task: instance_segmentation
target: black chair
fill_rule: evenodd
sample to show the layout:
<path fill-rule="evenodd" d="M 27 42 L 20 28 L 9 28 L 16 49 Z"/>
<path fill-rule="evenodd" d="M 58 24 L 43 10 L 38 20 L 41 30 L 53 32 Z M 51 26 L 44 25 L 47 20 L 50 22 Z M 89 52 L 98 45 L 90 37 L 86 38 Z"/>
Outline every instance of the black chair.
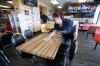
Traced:
<path fill-rule="evenodd" d="M 13 35 L 12 38 L 12 43 L 15 48 L 20 45 L 24 43 L 25 43 L 25 39 L 24 38 L 20 33 L 17 33 Z M 32 58 L 34 56 L 32 55 L 24 52 L 20 52 L 16 50 L 18 56 L 19 54 L 21 57 L 28 58 Z"/>
<path fill-rule="evenodd" d="M 13 33 L 11 32 L 5 32 L 0 38 L 0 58 L 4 65 L 8 65 L 10 62 L 5 54 L 6 54 L 6 51 L 4 50 L 6 50 L 11 47 L 12 47 L 11 39 L 13 35 Z"/>
<path fill-rule="evenodd" d="M 4 66 L 7 66 L 10 62 L 5 54 L 4 54 L 2 45 L 0 43 L 0 64 Z"/>
<path fill-rule="evenodd" d="M 0 61 L 2 65 L 7 66 L 10 62 L 7 57 L 2 50 L 3 50 L 1 43 L 0 46 Z"/>
<path fill-rule="evenodd" d="M 25 39 L 24 38 L 21 34 L 22 33 L 15 33 L 12 37 L 11 41 L 12 41 L 13 46 L 16 47 L 24 43 L 25 43 Z"/>
<path fill-rule="evenodd" d="M 26 38 L 27 39 L 31 39 L 33 36 L 33 34 L 31 30 L 29 29 L 30 30 L 25 30 L 24 34 Z"/>
<path fill-rule="evenodd" d="M 3 49 L 3 51 L 8 48 L 12 46 L 11 41 L 11 37 L 12 39 L 13 33 L 11 32 L 5 32 L 1 37 L 0 41 Z"/>
<path fill-rule="evenodd" d="M 12 38 L 12 43 L 15 48 L 20 45 L 24 43 L 25 43 L 25 39 L 24 38 L 20 33 L 17 33 L 13 35 Z M 23 52 L 21 52 L 16 50 L 17 54 L 18 55 L 23 58 L 26 58 L 31 59 L 31 60 L 34 64 L 35 65 L 38 63 L 37 60 L 38 57 L 34 56 L 34 55 Z"/>

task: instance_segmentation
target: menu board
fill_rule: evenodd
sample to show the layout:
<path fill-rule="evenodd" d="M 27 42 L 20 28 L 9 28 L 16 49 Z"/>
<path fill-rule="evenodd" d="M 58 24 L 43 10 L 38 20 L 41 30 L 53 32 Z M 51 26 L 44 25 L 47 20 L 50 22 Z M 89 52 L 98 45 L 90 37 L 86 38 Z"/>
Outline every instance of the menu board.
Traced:
<path fill-rule="evenodd" d="M 68 11 L 73 11 L 73 8 L 70 4 L 68 7 Z"/>
<path fill-rule="evenodd" d="M 87 6 L 86 5 L 82 5 L 81 8 L 82 11 L 87 11 Z"/>
<path fill-rule="evenodd" d="M 67 10 L 69 12 L 90 12 L 96 9 L 96 5 L 94 4 L 70 4 L 72 5 L 68 5 Z"/>

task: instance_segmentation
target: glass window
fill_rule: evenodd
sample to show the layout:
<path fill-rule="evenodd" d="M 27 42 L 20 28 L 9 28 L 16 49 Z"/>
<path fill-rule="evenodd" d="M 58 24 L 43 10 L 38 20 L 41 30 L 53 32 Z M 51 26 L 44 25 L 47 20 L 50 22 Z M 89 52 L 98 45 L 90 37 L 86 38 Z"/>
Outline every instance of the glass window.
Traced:
<path fill-rule="evenodd" d="M 97 25 L 99 25 L 100 27 L 100 12 L 99 10 L 98 18 L 97 19 L 97 23 L 96 21 Z"/>

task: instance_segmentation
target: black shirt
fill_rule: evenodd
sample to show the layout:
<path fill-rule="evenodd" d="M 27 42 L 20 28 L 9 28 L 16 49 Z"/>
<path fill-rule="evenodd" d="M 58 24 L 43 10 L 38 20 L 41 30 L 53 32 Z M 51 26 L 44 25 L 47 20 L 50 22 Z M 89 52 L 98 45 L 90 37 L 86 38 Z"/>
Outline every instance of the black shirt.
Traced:
<path fill-rule="evenodd" d="M 62 31 L 66 30 L 68 32 L 65 34 L 62 33 L 62 34 L 66 39 L 67 37 L 70 38 L 72 36 L 74 31 L 73 20 L 68 19 L 64 19 L 62 20 L 63 24 L 62 27 L 58 26 L 60 25 L 55 23 L 54 25 L 54 29 L 58 31 Z"/>

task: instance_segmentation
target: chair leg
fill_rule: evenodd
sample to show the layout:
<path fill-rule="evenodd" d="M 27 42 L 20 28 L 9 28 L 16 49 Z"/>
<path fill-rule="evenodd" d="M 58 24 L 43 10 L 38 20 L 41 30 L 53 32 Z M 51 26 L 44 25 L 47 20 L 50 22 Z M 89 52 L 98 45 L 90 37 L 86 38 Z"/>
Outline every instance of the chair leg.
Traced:
<path fill-rule="evenodd" d="M 2 60 L 4 65 L 7 66 L 8 64 L 3 57 L 0 56 L 1 60 Z"/>
<path fill-rule="evenodd" d="M 85 31 L 83 29 L 82 31 L 83 35 Z"/>
<path fill-rule="evenodd" d="M 8 62 L 6 63 L 10 63 L 10 62 L 3 52 L 1 51 L 0 51 L 2 55 L 5 60 L 6 61 Z"/>
<path fill-rule="evenodd" d="M 0 57 L 6 66 L 7 65 L 10 63 L 10 62 L 6 56 L 4 55 L 3 51 L 0 50 L 0 53 L 1 57 Z"/>
<path fill-rule="evenodd" d="M 64 57 L 64 61 L 63 66 L 66 66 L 67 58 L 65 53 Z M 68 63 L 67 62 L 67 64 L 68 64 Z"/>
<path fill-rule="evenodd" d="M 87 40 L 88 34 L 87 32 L 86 38 Z"/>
<path fill-rule="evenodd" d="M 97 42 L 94 48 L 94 50 L 95 50 L 98 44 Z"/>

